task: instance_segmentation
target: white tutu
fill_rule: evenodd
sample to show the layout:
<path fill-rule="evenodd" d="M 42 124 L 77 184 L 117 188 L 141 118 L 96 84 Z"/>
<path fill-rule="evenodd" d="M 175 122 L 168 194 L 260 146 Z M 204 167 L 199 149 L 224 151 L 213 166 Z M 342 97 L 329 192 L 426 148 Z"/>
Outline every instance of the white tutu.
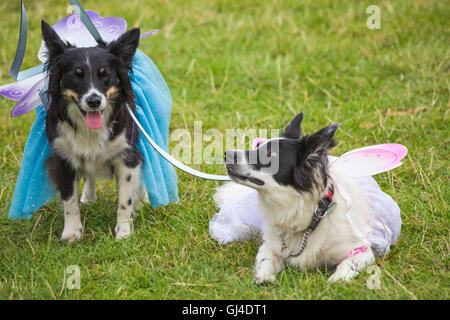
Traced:
<path fill-rule="evenodd" d="M 223 199 L 216 193 L 215 200 L 221 210 L 210 220 L 210 234 L 212 238 L 223 244 L 235 241 L 243 241 L 255 238 L 262 229 L 263 221 L 263 216 L 259 206 L 258 194 L 256 190 L 242 185 L 229 184 L 232 194 L 224 192 L 220 194 L 227 194 L 227 198 Z M 401 228 L 400 208 L 398 206 L 389 195 L 383 192 L 373 177 L 356 178 L 355 180 L 364 191 L 369 199 L 374 212 L 373 228 L 369 236 L 374 252 L 380 256 L 389 252 L 390 246 L 395 244 Z M 227 188 L 227 184 L 223 187 Z"/>

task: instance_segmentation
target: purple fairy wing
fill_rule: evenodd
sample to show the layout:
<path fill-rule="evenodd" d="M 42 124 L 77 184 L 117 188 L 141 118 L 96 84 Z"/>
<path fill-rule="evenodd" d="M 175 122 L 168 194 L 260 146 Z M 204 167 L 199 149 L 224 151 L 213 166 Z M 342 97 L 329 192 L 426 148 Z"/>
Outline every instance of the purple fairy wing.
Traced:
<path fill-rule="evenodd" d="M 96 46 L 97 43 L 82 22 L 78 14 L 74 13 L 64 18 L 55 24 L 53 28 L 62 39 L 78 47 L 85 47 Z M 117 17 L 102 17 L 96 12 L 87 10 L 86 12 L 89 17 L 99 32 L 103 40 L 107 43 L 117 39 L 122 34 L 126 32 L 127 24 L 123 18 Z M 38 55 L 39 58 L 42 62 L 46 62 L 46 48 L 44 42 L 42 42 Z"/>
<path fill-rule="evenodd" d="M 161 29 L 157 29 L 155 30 L 149 31 L 140 35 L 140 39 L 144 38 L 144 37 L 156 35 L 160 30 Z"/>
<path fill-rule="evenodd" d="M 99 15 L 97 19 L 91 19 L 98 30 L 103 40 L 108 43 L 117 39 L 121 35 L 126 32 L 127 28 L 127 23 L 123 18 L 117 17 L 106 17 L 102 18 Z M 89 16 L 89 10 L 88 13 Z"/>
<path fill-rule="evenodd" d="M 11 116 L 14 117 L 20 116 L 29 112 L 33 110 L 37 107 L 42 104 L 39 94 L 45 84 L 46 78 L 42 78 L 42 79 L 35 83 L 31 88 L 18 102 L 15 106 L 11 113 Z"/>
<path fill-rule="evenodd" d="M 0 94 L 6 98 L 11 100 L 18 101 L 23 98 L 34 85 L 45 77 L 45 73 L 41 73 L 34 76 L 24 80 L 0 86 Z"/>

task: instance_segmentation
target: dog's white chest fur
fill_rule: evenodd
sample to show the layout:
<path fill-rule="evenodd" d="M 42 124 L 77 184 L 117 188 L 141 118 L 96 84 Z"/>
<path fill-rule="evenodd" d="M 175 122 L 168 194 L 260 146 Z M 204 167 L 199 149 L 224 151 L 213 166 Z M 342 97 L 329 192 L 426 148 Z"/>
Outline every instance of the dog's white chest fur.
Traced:
<path fill-rule="evenodd" d="M 76 130 L 66 122 L 60 122 L 58 126 L 58 136 L 53 142 L 53 149 L 57 151 L 60 155 L 70 161 L 75 168 L 95 177 L 109 177 L 111 174 L 110 166 L 112 162 L 122 151 L 128 147 L 128 144 L 124 133 L 117 135 L 114 139 L 110 139 L 110 129 L 106 126 L 109 116 L 105 111 L 103 126 L 97 130 L 92 130 L 88 128 L 85 121 L 78 110 L 72 110 L 77 107 L 73 105 L 68 108 L 69 112 L 74 111 L 71 118 L 75 120 L 76 126 Z"/>

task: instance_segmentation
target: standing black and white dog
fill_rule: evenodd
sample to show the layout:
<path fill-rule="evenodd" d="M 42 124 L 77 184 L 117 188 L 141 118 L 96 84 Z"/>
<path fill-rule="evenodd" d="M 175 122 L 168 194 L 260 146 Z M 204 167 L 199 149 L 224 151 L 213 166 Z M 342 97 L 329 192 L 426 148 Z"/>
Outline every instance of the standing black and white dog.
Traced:
<path fill-rule="evenodd" d="M 255 150 L 246 151 L 242 150 L 226 151 L 225 157 L 228 174 L 234 182 L 219 188 L 215 198 L 218 203 L 228 201 L 239 188 L 239 184 L 257 189 L 264 222 L 262 233 L 263 241 L 256 257 L 255 270 L 255 283 L 262 284 L 274 281 L 276 273 L 281 271 L 288 264 L 300 269 L 320 267 L 338 267 L 328 281 L 349 280 L 355 276 L 368 265 L 375 261 L 368 237 L 371 226 L 373 213 L 368 200 L 364 193 L 352 179 L 328 166 L 327 150 L 335 145 L 334 136 L 339 124 L 332 124 L 311 135 L 302 136 L 300 127 L 303 115 L 299 114 L 289 124 L 281 137 L 269 140 L 260 144 Z"/>
<path fill-rule="evenodd" d="M 42 34 L 47 50 L 47 60 L 45 67 L 49 77 L 48 94 L 50 104 L 46 119 L 46 134 L 52 150 L 47 162 L 50 176 L 60 194 L 64 208 L 64 228 L 61 239 L 71 241 L 81 239 L 83 229 L 78 202 L 79 184 L 80 177 L 85 179 L 81 200 L 83 203 L 96 201 L 95 180 L 100 177 L 116 177 L 118 188 L 118 198 L 117 223 L 115 229 L 117 240 L 131 234 L 134 209 L 142 191 L 140 174 L 141 170 L 142 156 L 136 148 L 137 133 L 126 109 L 126 103 L 134 110 L 133 94 L 128 74 L 131 69 L 133 57 L 138 47 L 140 32 L 137 28 L 128 31 L 115 41 L 108 44 L 100 42 L 96 47 L 77 48 L 68 43 L 63 42 L 57 34 L 46 22 L 42 21 Z"/>

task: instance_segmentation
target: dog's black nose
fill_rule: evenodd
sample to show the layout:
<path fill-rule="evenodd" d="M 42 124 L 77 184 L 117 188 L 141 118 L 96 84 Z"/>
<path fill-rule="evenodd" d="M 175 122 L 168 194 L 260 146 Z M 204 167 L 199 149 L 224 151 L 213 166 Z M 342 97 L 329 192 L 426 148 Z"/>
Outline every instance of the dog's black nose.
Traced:
<path fill-rule="evenodd" d="M 101 97 L 95 94 L 93 94 L 88 97 L 87 96 L 86 102 L 89 107 L 94 109 L 99 107 L 101 103 Z"/>

